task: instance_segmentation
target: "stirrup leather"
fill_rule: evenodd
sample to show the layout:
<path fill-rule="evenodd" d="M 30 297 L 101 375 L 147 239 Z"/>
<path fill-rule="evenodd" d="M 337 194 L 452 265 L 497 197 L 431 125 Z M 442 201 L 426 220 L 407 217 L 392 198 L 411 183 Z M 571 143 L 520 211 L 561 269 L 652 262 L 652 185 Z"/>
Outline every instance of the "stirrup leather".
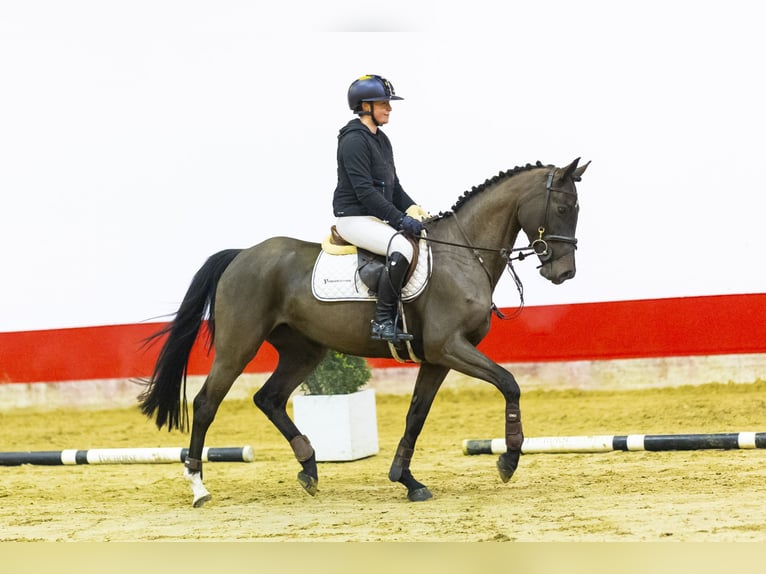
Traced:
<path fill-rule="evenodd" d="M 397 343 L 389 341 L 388 346 L 392 357 L 399 363 L 420 363 L 423 361 L 415 354 L 410 340 L 404 340 L 404 351 L 406 351 L 406 357 L 402 357 L 400 353 L 402 349 L 397 347 Z M 399 315 L 402 321 L 402 325 L 405 332 L 409 331 L 403 305 L 400 300 L 399 307 Z"/>

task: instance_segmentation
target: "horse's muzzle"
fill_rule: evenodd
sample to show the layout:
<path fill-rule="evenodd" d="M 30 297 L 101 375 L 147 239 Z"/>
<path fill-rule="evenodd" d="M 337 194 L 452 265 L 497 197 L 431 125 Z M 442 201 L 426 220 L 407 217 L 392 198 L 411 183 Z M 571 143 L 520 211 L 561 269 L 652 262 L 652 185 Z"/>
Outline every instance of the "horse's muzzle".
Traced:
<path fill-rule="evenodd" d="M 549 261 L 543 264 L 540 268 L 540 274 L 545 278 L 554 284 L 558 285 L 574 277 L 576 273 L 574 250 L 558 258 Z"/>

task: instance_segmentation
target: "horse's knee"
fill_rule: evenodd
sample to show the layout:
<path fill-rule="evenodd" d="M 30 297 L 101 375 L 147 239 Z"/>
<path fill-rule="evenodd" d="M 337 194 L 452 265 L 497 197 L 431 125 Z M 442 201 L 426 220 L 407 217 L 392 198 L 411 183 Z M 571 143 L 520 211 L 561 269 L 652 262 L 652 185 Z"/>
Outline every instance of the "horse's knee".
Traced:
<path fill-rule="evenodd" d="M 507 373 L 499 385 L 499 389 L 505 398 L 506 402 L 518 404 L 521 394 L 520 386 L 518 384 L 515 378 L 511 373 Z"/>

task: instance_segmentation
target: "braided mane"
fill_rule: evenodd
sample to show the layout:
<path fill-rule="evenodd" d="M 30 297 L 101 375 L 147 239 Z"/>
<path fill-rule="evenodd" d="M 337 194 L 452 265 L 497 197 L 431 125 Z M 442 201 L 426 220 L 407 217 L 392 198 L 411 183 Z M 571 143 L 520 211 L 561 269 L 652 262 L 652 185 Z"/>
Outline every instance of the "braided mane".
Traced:
<path fill-rule="evenodd" d="M 466 191 L 461 195 L 452 207 L 450 211 L 442 212 L 432 218 L 432 221 L 453 215 L 457 211 L 472 198 L 479 194 L 490 186 L 509 178 L 519 173 L 546 166 L 539 161 L 534 164 L 527 164 L 524 166 L 517 166 L 511 169 L 505 171 L 501 171 L 495 176 L 486 180 L 485 182 Z"/>

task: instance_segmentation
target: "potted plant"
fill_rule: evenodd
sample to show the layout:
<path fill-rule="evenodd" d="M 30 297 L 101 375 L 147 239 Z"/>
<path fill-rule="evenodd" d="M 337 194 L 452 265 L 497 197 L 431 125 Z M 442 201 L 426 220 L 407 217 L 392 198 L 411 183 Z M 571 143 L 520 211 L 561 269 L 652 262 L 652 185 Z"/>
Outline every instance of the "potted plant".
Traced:
<path fill-rule="evenodd" d="M 375 395 L 373 389 L 363 389 L 372 375 L 365 359 L 330 350 L 316 369 L 300 387 L 304 394 L 293 396 L 293 413 L 296 424 L 310 440 L 315 451 L 317 461 L 350 461 L 378 454 L 378 439 Z"/>

